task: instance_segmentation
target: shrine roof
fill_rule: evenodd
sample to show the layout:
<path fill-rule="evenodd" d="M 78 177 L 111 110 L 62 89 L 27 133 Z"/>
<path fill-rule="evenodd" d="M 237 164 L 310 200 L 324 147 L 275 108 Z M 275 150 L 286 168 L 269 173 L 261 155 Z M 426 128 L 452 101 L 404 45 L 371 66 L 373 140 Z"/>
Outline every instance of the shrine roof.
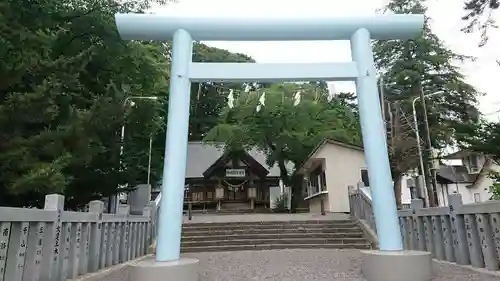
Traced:
<path fill-rule="evenodd" d="M 203 173 L 216 161 L 223 155 L 224 151 L 223 144 L 221 143 L 189 142 L 187 152 L 186 178 L 204 178 Z M 280 172 L 278 166 L 269 167 L 266 163 L 266 155 L 257 149 L 252 149 L 245 151 L 254 159 L 269 171 L 267 177 L 280 177 Z M 289 164 L 289 169 L 291 168 Z"/>

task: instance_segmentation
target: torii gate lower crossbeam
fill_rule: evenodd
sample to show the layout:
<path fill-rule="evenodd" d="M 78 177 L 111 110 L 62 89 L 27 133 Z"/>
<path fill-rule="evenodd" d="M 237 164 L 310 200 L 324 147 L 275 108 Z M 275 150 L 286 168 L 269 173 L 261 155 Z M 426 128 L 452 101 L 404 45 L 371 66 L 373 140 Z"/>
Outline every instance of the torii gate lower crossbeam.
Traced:
<path fill-rule="evenodd" d="M 414 281 L 426 280 L 430 274 L 430 253 L 404 251 L 395 201 L 385 135 L 385 127 L 382 119 L 372 49 L 370 44 L 372 39 L 408 39 L 422 31 L 424 15 L 392 15 L 358 18 L 308 18 L 290 19 L 268 18 L 251 19 L 231 18 L 179 18 L 147 14 L 116 14 L 116 22 L 121 36 L 126 39 L 143 40 L 173 40 L 173 44 L 166 148 L 158 228 L 156 264 L 142 264 L 134 267 L 134 276 L 130 281 L 148 280 L 157 281 L 169 274 L 172 280 L 192 281 L 197 280 L 192 274 L 197 261 L 180 259 L 180 250 L 190 102 L 190 86 L 192 81 L 284 81 L 325 80 L 352 80 L 356 82 L 357 93 L 365 155 L 369 173 L 377 232 L 381 251 L 366 251 L 362 270 L 368 280 L 401 280 L 401 272 L 406 276 L 415 276 Z M 294 64 L 201 63 L 192 63 L 192 40 L 237 40 L 241 41 L 288 40 L 350 40 L 353 63 Z"/>

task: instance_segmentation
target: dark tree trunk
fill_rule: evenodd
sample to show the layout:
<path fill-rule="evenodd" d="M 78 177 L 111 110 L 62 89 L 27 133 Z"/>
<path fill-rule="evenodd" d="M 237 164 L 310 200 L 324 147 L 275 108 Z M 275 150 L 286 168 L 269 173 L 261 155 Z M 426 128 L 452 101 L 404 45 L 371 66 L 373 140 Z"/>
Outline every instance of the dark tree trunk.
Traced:
<path fill-rule="evenodd" d="M 394 182 L 393 186 L 394 190 L 396 204 L 397 206 L 397 210 L 402 209 L 402 202 L 401 198 L 402 192 L 401 182 L 402 174 L 396 174 L 393 180 Z"/>
<path fill-rule="evenodd" d="M 291 210 L 292 212 L 296 212 L 296 210 L 299 206 L 302 199 L 302 191 L 303 175 L 296 175 L 292 176 L 291 183 Z"/>
<path fill-rule="evenodd" d="M 287 170 L 286 165 L 283 159 L 279 159 L 281 160 L 278 160 L 278 166 L 280 170 L 280 178 L 282 179 L 283 183 L 285 186 L 289 186 L 291 182 L 290 177 Z"/>

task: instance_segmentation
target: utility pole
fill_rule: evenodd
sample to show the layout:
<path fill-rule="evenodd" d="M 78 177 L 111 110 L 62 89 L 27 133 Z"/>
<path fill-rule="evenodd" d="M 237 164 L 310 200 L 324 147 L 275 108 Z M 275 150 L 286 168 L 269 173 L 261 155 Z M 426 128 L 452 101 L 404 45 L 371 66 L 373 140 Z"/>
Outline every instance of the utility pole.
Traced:
<path fill-rule="evenodd" d="M 385 105 L 386 101 L 385 100 L 384 87 L 384 83 L 382 75 L 379 80 L 379 90 L 381 105 L 381 109 L 382 115 L 384 122 L 386 122 Z"/>
<path fill-rule="evenodd" d="M 430 208 L 436 206 L 436 199 L 434 195 L 434 191 L 437 190 L 436 172 L 433 161 L 433 156 L 434 158 L 432 147 L 430 132 L 426 106 L 425 96 L 422 85 L 423 84 L 419 83 L 420 93 L 420 100 L 423 114 L 425 131 L 426 135 L 426 141 L 428 158 L 427 165 L 427 171 L 422 171 L 422 173 L 425 173 L 430 176 L 427 177 L 428 181 L 428 186 L 432 186 L 432 190 L 427 189 L 429 194 L 428 193 L 429 201 Z"/>
<path fill-rule="evenodd" d="M 400 103 L 399 101 L 394 101 L 391 108 L 391 153 L 393 157 L 391 163 L 391 170 L 395 169 L 399 170 L 398 156 L 396 154 L 399 149 L 399 145 L 401 142 L 401 130 L 402 132 L 401 123 L 401 118 L 399 110 L 398 110 Z M 401 188 L 401 184 L 393 181 L 393 186 L 396 198 L 395 197 L 398 210 L 402 207 L 402 198 L 401 200 L 402 193 Z M 396 178 L 392 180 L 397 180 L 401 181 L 401 179 Z M 399 187 L 397 189 L 394 187 Z"/>

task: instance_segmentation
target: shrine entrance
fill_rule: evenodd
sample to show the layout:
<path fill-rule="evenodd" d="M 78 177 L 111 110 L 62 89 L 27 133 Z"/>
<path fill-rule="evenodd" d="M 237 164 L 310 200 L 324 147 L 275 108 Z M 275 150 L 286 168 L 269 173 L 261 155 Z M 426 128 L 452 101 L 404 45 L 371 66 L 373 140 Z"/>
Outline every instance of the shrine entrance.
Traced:
<path fill-rule="evenodd" d="M 187 210 L 187 204 L 191 204 L 192 208 L 195 212 L 230 211 L 257 211 L 264 212 L 269 209 L 270 205 L 269 198 L 269 188 L 279 184 L 279 175 L 274 168 L 266 168 L 248 152 L 243 150 L 225 152 L 210 165 L 199 178 L 187 178 L 186 181 L 189 190 L 184 199 L 184 209 Z"/>
<path fill-rule="evenodd" d="M 227 195 L 224 199 L 228 202 L 231 202 L 240 203 L 249 199 L 247 192 L 247 190 L 252 186 L 248 184 L 248 181 L 234 180 L 228 179 L 230 180 L 223 180 L 224 185 L 225 186 L 221 187 L 227 190 Z"/>
<path fill-rule="evenodd" d="M 421 33 L 425 20 L 424 15 L 412 14 L 403 15 L 399 14 L 366 17 L 282 18 L 277 17 L 259 18 L 225 17 L 217 18 L 203 17 L 173 17 L 157 14 L 116 14 L 117 29 L 123 39 L 172 41 L 172 60 L 171 64 L 166 147 L 160 210 L 156 259 L 158 263 L 150 266 L 164 266 L 165 273 L 169 269 L 164 261 L 180 261 L 180 251 L 183 216 L 182 212 L 190 111 L 190 88 L 192 82 L 272 82 L 295 81 L 355 81 L 364 149 L 372 193 L 373 208 L 380 251 L 365 252 L 364 266 L 364 273 L 368 280 L 399 280 L 401 276 L 388 276 L 381 273 L 390 272 L 395 260 L 412 274 L 419 276 L 430 275 L 432 261 L 430 253 L 422 257 L 404 252 L 393 187 L 386 140 L 385 125 L 382 117 L 371 40 L 411 39 Z M 271 41 L 350 40 L 352 61 L 339 63 L 213 63 L 193 62 L 193 41 Z M 184 264 L 195 267 L 197 263 L 186 259 Z M 198 279 L 197 275 L 191 274 L 189 280 Z M 190 272 L 190 270 L 179 270 L 175 272 Z M 142 273 L 142 268 L 137 267 L 137 271 Z M 158 280 L 164 276 L 158 274 Z"/>

